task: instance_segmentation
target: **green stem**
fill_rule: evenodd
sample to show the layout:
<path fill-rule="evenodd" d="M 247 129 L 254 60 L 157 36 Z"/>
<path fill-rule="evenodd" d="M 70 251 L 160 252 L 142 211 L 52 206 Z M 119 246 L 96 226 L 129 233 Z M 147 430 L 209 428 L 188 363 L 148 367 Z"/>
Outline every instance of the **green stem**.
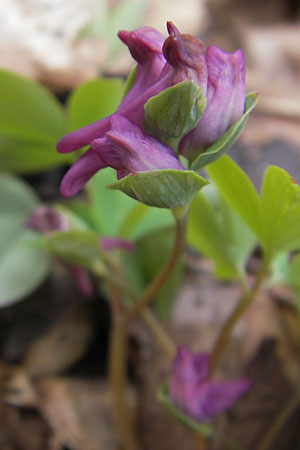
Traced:
<path fill-rule="evenodd" d="M 172 360 L 174 358 L 176 351 L 176 346 L 172 340 L 166 332 L 158 320 L 155 316 L 150 309 L 146 308 L 141 312 L 141 316 L 144 322 L 147 326 L 152 335 L 156 341 L 165 353 L 168 358 Z"/>
<path fill-rule="evenodd" d="M 131 320 L 141 313 L 143 310 L 153 299 L 167 280 L 169 276 L 172 272 L 179 259 L 182 254 L 184 246 L 185 238 L 185 217 L 179 217 L 174 214 L 176 222 L 176 235 L 174 244 L 173 249 L 169 258 L 162 269 L 154 279 L 144 293 L 135 303 L 132 307 L 125 315 L 125 316 L 128 321 Z"/>
<path fill-rule="evenodd" d="M 157 343 L 165 353 L 169 359 L 173 359 L 176 352 L 176 346 L 173 341 L 152 311 L 147 307 L 141 311 L 141 317 L 148 328 L 149 331 Z M 113 286 L 115 290 L 120 290 L 123 292 L 127 292 L 133 304 L 137 302 L 137 296 L 131 287 L 118 266 L 110 261 L 109 262 L 109 268 L 111 269 L 108 276 L 107 274 L 106 280 L 111 287 L 111 292 L 113 292 Z M 111 296 L 112 306 L 116 309 L 123 310 L 121 301 L 117 302 L 118 307 L 116 307 L 116 301 L 113 295 Z"/>
<path fill-rule="evenodd" d="M 257 276 L 255 284 L 251 290 L 246 290 L 242 295 L 236 306 L 231 314 L 225 323 L 217 339 L 211 354 L 210 373 L 211 377 L 215 371 L 223 352 L 227 345 L 233 329 L 238 321 L 251 303 L 252 303 L 255 298 L 257 293 L 261 287 L 267 273 L 268 267 L 267 263 L 265 262 Z"/>
<path fill-rule="evenodd" d="M 112 318 L 110 342 L 109 355 L 109 375 L 113 404 L 113 413 L 120 440 L 124 449 L 125 450 L 139 450 L 139 447 L 134 430 L 133 418 L 130 413 L 130 409 L 128 405 L 126 393 L 127 391 L 127 377 L 126 373 L 127 361 L 127 324 L 123 319 L 123 314 L 120 314 L 112 307 Z"/>

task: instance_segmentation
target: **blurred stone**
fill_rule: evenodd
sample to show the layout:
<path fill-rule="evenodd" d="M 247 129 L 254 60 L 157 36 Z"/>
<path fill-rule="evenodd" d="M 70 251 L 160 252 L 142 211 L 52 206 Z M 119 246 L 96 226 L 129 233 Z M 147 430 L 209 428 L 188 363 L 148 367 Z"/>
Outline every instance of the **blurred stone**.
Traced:
<path fill-rule="evenodd" d="M 127 74 L 132 64 L 131 58 L 126 50 L 118 56 L 110 54 L 110 45 L 112 36 L 101 35 L 101 29 L 94 33 L 83 34 L 90 24 L 97 22 L 97 13 L 102 21 L 101 12 L 108 8 L 108 14 L 124 0 L 113 2 L 109 0 L 74 0 L 70 2 L 58 0 L 7 0 L 0 12 L 0 66 L 44 83 L 56 91 L 69 90 L 85 80 L 95 77 L 105 68 L 105 72 Z M 166 20 L 171 19 L 185 32 L 196 33 L 200 32 L 205 22 L 205 5 L 207 0 L 188 0 L 184 4 L 179 0 L 153 1 L 141 0 L 144 4 L 144 17 L 130 17 L 131 21 L 137 22 L 137 26 L 151 25 L 166 33 Z M 110 17 L 113 26 L 127 28 L 128 17 L 124 17 L 124 26 L 118 16 L 116 25 Z"/>

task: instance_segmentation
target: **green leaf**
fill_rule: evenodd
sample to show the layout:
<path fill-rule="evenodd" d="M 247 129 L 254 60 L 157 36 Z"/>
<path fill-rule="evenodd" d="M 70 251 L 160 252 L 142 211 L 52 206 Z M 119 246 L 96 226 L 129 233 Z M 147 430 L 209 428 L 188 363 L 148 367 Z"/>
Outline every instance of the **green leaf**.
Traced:
<path fill-rule="evenodd" d="M 187 204 L 202 187 L 207 184 L 207 181 L 192 171 L 184 170 L 163 169 L 149 172 L 139 172 L 131 174 L 108 186 L 112 189 L 118 189 L 135 199 L 140 201 L 150 206 L 173 209 Z"/>
<path fill-rule="evenodd" d="M 68 158 L 62 157 L 58 155 L 55 148 L 57 140 L 67 132 L 67 123 L 63 108 L 52 94 L 40 85 L 8 71 L 0 69 L 0 146 L 1 168 L 5 170 L 15 170 L 19 172 L 31 172 L 65 163 Z"/>
<path fill-rule="evenodd" d="M 52 233 L 45 238 L 46 247 L 54 256 L 72 264 L 79 265 L 93 271 L 98 274 L 101 273 L 103 268 L 102 263 L 102 253 L 100 248 L 99 237 L 97 233 L 91 231 L 79 230 L 69 230 L 71 231 L 57 232 Z"/>
<path fill-rule="evenodd" d="M 4 252 L 1 252 L 0 261 L 0 307 L 8 306 L 27 297 L 44 281 L 48 274 L 50 269 L 49 259 L 43 249 L 34 248 L 30 245 L 29 240 L 35 238 L 36 234 L 29 231 L 24 231 L 22 235 L 20 231 L 14 239 L 11 235 Z M 1 233 L 4 232 L 0 225 Z"/>
<path fill-rule="evenodd" d="M 215 275 L 222 279 L 229 279 L 240 278 L 244 276 L 245 264 L 255 244 L 255 238 L 253 234 L 242 220 L 218 194 L 214 185 L 209 185 L 196 195 L 191 205 L 188 224 L 187 241 L 188 243 L 209 258 L 215 263 Z M 212 200 L 210 191 L 213 191 L 215 198 Z"/>
<path fill-rule="evenodd" d="M 219 158 L 226 152 L 230 149 L 236 140 L 240 135 L 247 121 L 248 117 L 250 113 L 256 105 L 258 100 L 258 95 L 254 92 L 246 95 L 245 104 L 245 112 L 243 116 L 234 124 L 229 128 L 229 130 L 207 149 L 198 155 L 198 157 L 192 162 L 191 169 L 198 171 L 205 166 L 215 161 Z"/>
<path fill-rule="evenodd" d="M 67 105 L 70 118 L 71 129 L 76 129 L 84 126 L 90 123 L 101 119 L 113 113 L 117 108 L 120 102 L 124 83 L 121 79 L 117 78 L 112 79 L 96 79 L 87 81 L 72 92 L 68 99 Z"/>
<path fill-rule="evenodd" d="M 136 206 L 136 202 L 121 191 L 108 189 L 107 185 L 113 182 L 116 178 L 115 171 L 109 167 L 96 173 L 88 183 L 87 187 L 89 195 L 89 202 L 88 207 L 90 217 L 95 229 L 101 234 L 107 236 L 119 236 L 119 227 L 130 210 Z"/>
<path fill-rule="evenodd" d="M 261 198 L 262 208 L 263 238 L 263 244 L 268 257 L 272 257 L 276 253 L 291 250 L 300 247 L 300 188 L 290 176 L 287 172 L 280 168 L 275 166 L 271 166 L 266 170 L 263 182 Z"/>
<path fill-rule="evenodd" d="M 213 181 L 217 186 L 221 194 L 228 203 L 241 217 L 260 239 L 262 236 L 262 229 L 261 210 L 260 199 L 252 183 L 242 169 L 225 154 L 223 157 L 206 167 L 206 170 Z"/>
<path fill-rule="evenodd" d="M 195 127 L 205 110 L 206 102 L 201 89 L 197 84 L 192 81 L 188 80 L 179 83 L 171 87 L 166 89 L 157 95 L 149 99 L 144 106 L 145 110 L 143 125 L 146 133 L 166 142 L 175 139 L 179 139 Z"/>
<path fill-rule="evenodd" d="M 125 216 L 123 221 L 121 222 L 118 235 L 122 237 L 136 240 L 149 233 L 162 228 L 173 225 L 174 221 L 174 217 L 169 210 L 159 208 L 151 207 L 139 202 L 135 202 L 135 204 Z"/>
<path fill-rule="evenodd" d="M 7 306 L 21 300 L 33 292 L 44 280 L 48 274 L 50 269 L 49 259 L 45 251 L 41 248 L 37 248 L 30 244 L 31 240 L 36 239 L 37 234 L 25 228 L 24 224 L 34 208 L 39 205 L 38 199 L 29 186 L 14 176 L 2 173 L 0 177 L 0 265 L 0 307 Z"/>
<path fill-rule="evenodd" d="M 40 142 L 34 139 L 30 140 L 23 138 L 16 138 L 9 136 L 5 136 L 0 133 L 0 149 L 1 169 L 22 174 L 39 172 L 46 169 L 55 167 L 72 162 L 74 157 L 70 154 L 59 154 L 55 149 L 56 140 L 51 143 L 49 142 Z"/>

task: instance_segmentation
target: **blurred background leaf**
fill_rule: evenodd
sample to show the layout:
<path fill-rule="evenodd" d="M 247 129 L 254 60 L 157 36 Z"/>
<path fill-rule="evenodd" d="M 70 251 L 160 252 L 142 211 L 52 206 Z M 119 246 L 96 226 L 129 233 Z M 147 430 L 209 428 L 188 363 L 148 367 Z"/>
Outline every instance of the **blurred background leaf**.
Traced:
<path fill-rule="evenodd" d="M 32 293 L 44 280 L 48 274 L 50 269 L 50 262 L 47 254 L 41 246 L 33 245 L 38 238 L 38 234 L 25 228 L 25 223 L 32 211 L 40 202 L 30 187 L 16 177 L 2 173 L 0 175 L 0 190 L 1 194 L 0 201 L 0 307 L 7 306 L 20 300 Z"/>
<path fill-rule="evenodd" d="M 63 108 L 53 95 L 47 89 L 36 83 L 6 70 L 0 70 L 0 147 L 1 169 L 23 173 L 32 172 L 60 165 L 71 159 L 69 155 L 59 155 L 55 150 L 57 140 L 66 133 L 68 126 Z"/>

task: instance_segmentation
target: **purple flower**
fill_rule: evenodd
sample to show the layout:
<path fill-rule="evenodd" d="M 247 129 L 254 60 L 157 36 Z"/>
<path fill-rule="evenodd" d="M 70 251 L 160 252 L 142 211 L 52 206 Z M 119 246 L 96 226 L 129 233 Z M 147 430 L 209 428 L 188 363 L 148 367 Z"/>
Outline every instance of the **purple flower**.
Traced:
<path fill-rule="evenodd" d="M 215 46 L 211 46 L 207 48 L 206 59 L 208 73 L 207 104 L 204 114 L 194 129 L 183 138 L 180 144 L 180 153 L 192 159 L 199 153 L 207 148 L 226 132 L 230 126 L 234 124 L 244 113 L 245 101 L 245 77 L 244 56 L 242 51 L 238 50 L 233 53 L 227 53 Z"/>
<path fill-rule="evenodd" d="M 206 111 L 195 128 L 183 138 L 179 146 L 179 152 L 190 159 L 198 152 L 203 150 L 222 135 L 244 112 L 244 60 L 241 50 L 229 55 L 216 47 L 209 47 L 206 53 L 204 45 L 199 39 L 187 34 L 181 34 L 171 21 L 167 25 L 169 36 L 166 40 L 159 32 L 149 26 L 130 31 L 119 31 L 119 38 L 127 45 L 132 56 L 138 64 L 133 85 L 122 101 L 114 114 L 64 136 L 57 144 L 58 151 L 64 153 L 89 145 L 89 149 L 79 159 L 66 175 L 61 186 L 61 193 L 67 197 L 74 196 L 97 171 L 109 166 L 115 168 L 119 179 L 131 173 L 167 169 L 184 169 L 172 149 L 146 134 L 143 129 L 144 107 L 148 100 L 170 87 L 185 80 L 191 80 L 199 85 L 207 103 Z"/>
<path fill-rule="evenodd" d="M 249 390 L 250 386 L 249 381 L 243 378 L 232 381 L 217 381 L 209 379 L 209 357 L 208 353 L 192 354 L 183 346 L 179 346 L 173 365 L 169 386 L 169 395 L 171 400 L 176 407 L 194 419 L 200 422 L 206 422 L 229 407 L 243 394 Z"/>
<path fill-rule="evenodd" d="M 166 146 L 155 138 L 145 135 L 140 128 L 124 117 L 114 114 L 110 120 L 110 129 L 105 133 L 104 137 L 96 139 L 92 142 L 91 149 L 82 156 L 73 166 L 68 172 L 62 181 L 61 186 L 61 192 L 63 196 L 70 197 L 76 194 L 90 177 L 94 171 L 110 166 L 116 170 L 118 179 L 123 177 L 130 173 L 160 169 L 174 169 L 183 170 L 184 168 L 176 157 L 172 149 Z"/>

